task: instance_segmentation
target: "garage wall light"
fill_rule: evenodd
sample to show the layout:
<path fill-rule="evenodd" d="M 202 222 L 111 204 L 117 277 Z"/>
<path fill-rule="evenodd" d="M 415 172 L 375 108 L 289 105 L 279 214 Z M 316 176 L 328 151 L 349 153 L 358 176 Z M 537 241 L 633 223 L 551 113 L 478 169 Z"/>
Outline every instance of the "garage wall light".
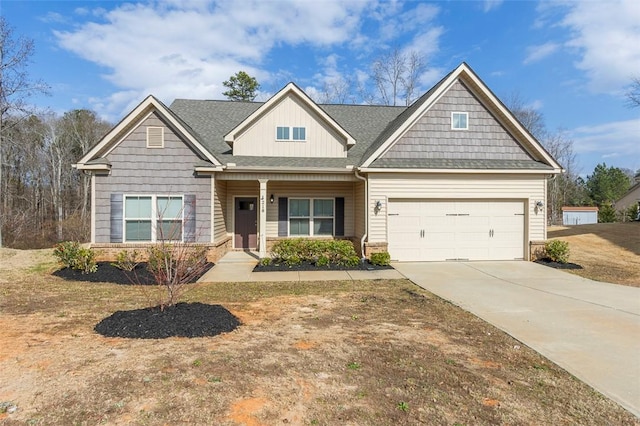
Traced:
<path fill-rule="evenodd" d="M 378 200 L 375 202 L 374 211 L 376 214 L 382 209 L 382 202 L 379 200 Z"/>
<path fill-rule="evenodd" d="M 270 203 L 273 204 L 274 202 L 274 194 L 271 194 L 270 197 Z"/>
<path fill-rule="evenodd" d="M 536 207 L 538 208 L 542 208 L 544 206 L 544 202 L 540 200 L 536 201 Z"/>

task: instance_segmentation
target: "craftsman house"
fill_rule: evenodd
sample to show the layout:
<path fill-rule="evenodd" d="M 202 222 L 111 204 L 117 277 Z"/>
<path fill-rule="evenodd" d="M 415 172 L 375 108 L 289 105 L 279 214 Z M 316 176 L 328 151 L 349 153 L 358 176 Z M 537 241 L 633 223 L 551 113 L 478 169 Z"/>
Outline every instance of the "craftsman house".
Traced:
<path fill-rule="evenodd" d="M 397 261 L 488 260 L 529 259 L 533 244 L 546 240 L 546 181 L 562 168 L 464 62 L 409 107 L 317 104 L 292 82 L 264 103 L 176 99 L 168 108 L 153 96 L 147 97 L 73 166 L 92 176 L 91 244 L 96 248 L 118 250 L 156 242 L 161 238 L 209 245 L 213 259 L 230 250 L 257 250 L 262 258 L 269 255 L 269 245 L 280 238 L 349 238 L 364 255 L 385 250 Z"/>

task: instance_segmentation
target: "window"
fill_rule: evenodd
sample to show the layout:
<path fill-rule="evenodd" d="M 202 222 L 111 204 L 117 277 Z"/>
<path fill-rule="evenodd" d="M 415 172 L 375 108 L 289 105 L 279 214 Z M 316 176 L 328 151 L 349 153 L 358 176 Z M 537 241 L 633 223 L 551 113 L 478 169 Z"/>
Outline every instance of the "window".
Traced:
<path fill-rule="evenodd" d="M 283 127 L 279 126 L 278 128 L 277 126 L 277 132 L 276 139 L 279 140 L 289 140 L 289 127 Z"/>
<path fill-rule="evenodd" d="M 468 113 L 464 112 L 451 112 L 451 128 L 455 130 L 468 130 Z"/>
<path fill-rule="evenodd" d="M 276 129 L 276 140 L 283 141 L 306 141 L 306 127 L 296 127 L 278 126 Z"/>
<path fill-rule="evenodd" d="M 293 127 L 292 130 L 293 136 L 293 140 L 297 140 L 300 141 L 306 140 L 306 131 L 305 127 Z"/>
<path fill-rule="evenodd" d="M 334 199 L 289 199 L 289 236 L 331 236 L 334 232 Z"/>
<path fill-rule="evenodd" d="M 124 242 L 135 242 L 139 241 L 152 242 L 163 240 L 174 241 L 183 241 L 183 196 L 166 196 L 144 195 L 142 196 L 125 196 L 124 205 Z"/>

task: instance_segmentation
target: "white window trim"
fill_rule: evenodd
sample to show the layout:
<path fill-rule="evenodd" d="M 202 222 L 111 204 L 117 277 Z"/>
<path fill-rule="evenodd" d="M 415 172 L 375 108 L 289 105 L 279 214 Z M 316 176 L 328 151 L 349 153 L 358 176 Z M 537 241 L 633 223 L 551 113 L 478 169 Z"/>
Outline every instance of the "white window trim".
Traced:
<path fill-rule="evenodd" d="M 466 112 L 455 111 L 451 112 L 451 129 L 454 130 L 468 130 L 469 128 L 469 113 L 467 112 Z M 460 114 L 466 116 L 466 127 L 454 127 L 454 115 L 456 114 Z"/>
<path fill-rule="evenodd" d="M 307 142 L 308 139 L 306 138 L 307 134 L 307 127 L 305 126 L 287 126 L 277 125 L 275 128 L 275 140 L 278 142 Z M 294 139 L 293 136 L 293 129 L 296 128 L 301 128 L 305 129 L 305 139 Z M 279 139 L 278 136 L 278 128 L 284 128 L 282 127 L 290 129 L 289 130 L 289 138 L 287 139 Z"/>
<path fill-rule="evenodd" d="M 165 240 L 165 242 L 184 242 L 184 228 L 185 224 L 184 215 L 184 194 L 123 194 L 123 210 L 122 215 L 123 225 L 122 229 L 123 237 L 123 242 L 138 243 L 146 243 L 150 242 L 153 243 L 157 242 L 157 231 L 158 220 L 157 197 L 181 198 L 182 202 L 182 207 L 180 212 L 181 230 L 181 240 Z M 129 197 L 151 197 L 151 241 L 142 241 L 138 240 L 128 241 L 126 237 L 126 226 L 127 220 L 148 220 L 148 218 L 126 218 L 126 199 Z"/>
<path fill-rule="evenodd" d="M 150 149 L 159 149 L 164 148 L 164 127 L 154 126 L 148 126 L 146 129 L 146 147 Z M 160 145 L 150 145 L 149 140 L 150 142 L 150 131 L 153 130 L 160 130 L 160 137 L 161 141 Z"/>
<path fill-rule="evenodd" d="M 336 224 L 335 213 L 335 197 L 318 197 L 314 198 L 308 197 L 289 197 L 287 203 L 287 233 L 288 237 L 302 238 L 323 237 L 328 238 L 335 237 L 335 228 Z M 313 210 L 315 200 L 331 200 L 332 204 L 333 216 L 318 216 L 318 219 L 332 219 L 333 225 L 331 235 L 325 234 L 315 235 L 313 226 L 315 217 Z M 309 216 L 292 216 L 289 214 L 290 210 L 290 204 L 291 200 L 309 200 L 310 204 L 309 207 Z M 291 235 L 290 222 L 291 218 L 296 219 L 309 219 L 309 235 Z"/>

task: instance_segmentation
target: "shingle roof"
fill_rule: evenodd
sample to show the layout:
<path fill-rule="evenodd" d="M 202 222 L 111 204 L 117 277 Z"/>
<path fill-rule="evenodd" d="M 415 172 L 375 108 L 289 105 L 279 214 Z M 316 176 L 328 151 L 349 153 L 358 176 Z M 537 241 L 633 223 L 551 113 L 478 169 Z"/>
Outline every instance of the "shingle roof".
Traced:
<path fill-rule="evenodd" d="M 462 169 L 493 170 L 505 169 L 510 170 L 524 169 L 535 170 L 553 170 L 552 166 L 533 160 L 497 160 L 493 159 L 489 160 L 465 159 L 419 159 L 391 158 L 393 159 L 382 158 L 374 161 L 370 167 L 377 168 L 396 168 L 419 169 Z"/>

